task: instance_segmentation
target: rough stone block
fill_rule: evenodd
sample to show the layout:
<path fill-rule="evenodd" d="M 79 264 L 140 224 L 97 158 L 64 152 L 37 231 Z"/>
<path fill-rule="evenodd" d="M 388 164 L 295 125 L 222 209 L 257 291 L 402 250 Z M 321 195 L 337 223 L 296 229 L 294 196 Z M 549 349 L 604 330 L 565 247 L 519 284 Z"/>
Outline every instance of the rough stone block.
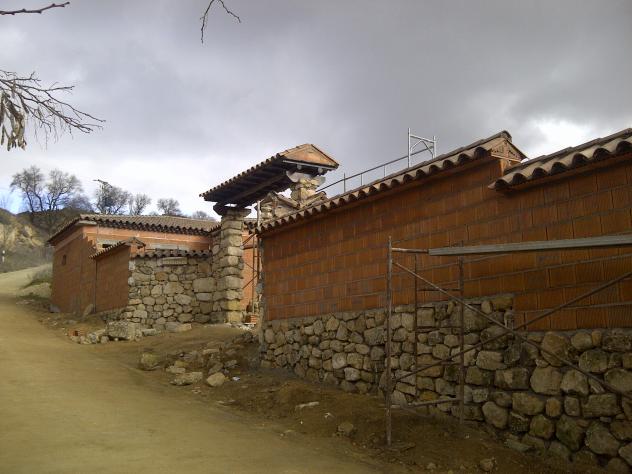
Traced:
<path fill-rule="evenodd" d="M 530 384 L 533 390 L 537 393 L 549 395 L 556 395 L 560 393 L 560 388 L 562 377 L 561 372 L 557 369 L 553 367 L 546 367 L 544 368 L 536 367 L 533 372 L 530 379 Z"/>
<path fill-rule="evenodd" d="M 617 456 L 620 444 L 602 423 L 594 422 L 589 427 L 586 433 L 585 443 L 588 448 L 596 454 L 605 455 L 613 457 Z"/>
<path fill-rule="evenodd" d="M 556 437 L 566 446 L 573 451 L 579 450 L 583 443 L 584 435 L 584 430 L 574 419 L 562 414 L 556 425 Z"/>
<path fill-rule="evenodd" d="M 133 340 L 139 340 L 142 336 L 140 324 L 134 322 L 124 321 L 112 321 L 107 323 L 106 327 L 105 334 L 112 339 Z"/>
<path fill-rule="evenodd" d="M 589 396 L 587 400 L 582 402 L 583 417 L 587 418 L 618 415 L 617 414 L 621 412 L 617 402 L 617 396 L 612 393 L 606 393 L 602 394 L 594 394 Z"/>
<path fill-rule="evenodd" d="M 607 383 L 611 385 L 616 389 L 622 392 L 628 392 L 632 391 L 632 372 L 625 369 L 616 368 L 606 372 L 604 378 Z"/>
<path fill-rule="evenodd" d="M 545 402 L 543 400 L 529 392 L 514 392 L 512 396 L 512 404 L 513 410 L 521 414 L 533 416 L 540 413 L 544 410 Z"/>
<path fill-rule="evenodd" d="M 498 387 L 504 389 L 520 389 L 525 390 L 529 389 L 529 371 L 525 368 L 512 368 L 508 369 L 495 371 L 494 384 Z"/>
<path fill-rule="evenodd" d="M 476 363 L 477 367 L 487 370 L 494 370 L 505 369 L 506 367 L 503 361 L 503 355 L 499 352 L 489 351 L 483 350 L 485 351 L 480 351 L 476 357 Z"/>
<path fill-rule="evenodd" d="M 607 372 L 609 359 L 607 353 L 599 349 L 592 349 L 594 350 L 589 350 L 582 353 L 579 359 L 579 367 L 583 370 L 593 373 L 601 374 Z"/>
<path fill-rule="evenodd" d="M 482 411 L 486 422 L 499 429 L 504 429 L 507 425 L 509 416 L 508 414 L 508 410 L 495 404 L 494 402 L 489 401 L 482 406 Z"/>

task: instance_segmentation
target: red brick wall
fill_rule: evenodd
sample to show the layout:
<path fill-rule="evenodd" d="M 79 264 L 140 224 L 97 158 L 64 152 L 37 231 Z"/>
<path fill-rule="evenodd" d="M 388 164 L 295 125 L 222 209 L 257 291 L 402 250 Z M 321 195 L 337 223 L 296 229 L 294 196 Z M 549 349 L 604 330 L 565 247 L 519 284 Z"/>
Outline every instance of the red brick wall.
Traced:
<path fill-rule="evenodd" d="M 75 313 L 81 313 L 85 307 L 93 301 L 93 291 L 92 276 L 94 272 L 94 261 L 89 258 L 95 251 L 94 244 L 86 238 L 81 228 L 75 230 L 63 240 L 57 243 L 53 257 L 53 273 L 51 303 L 64 312 Z"/>
<path fill-rule="evenodd" d="M 116 259 L 111 263 L 102 263 L 110 257 L 103 258 L 99 265 L 110 265 L 115 271 L 111 278 L 117 279 L 118 283 L 108 280 L 110 291 L 114 292 L 109 296 L 102 291 L 99 301 L 95 301 L 95 279 L 96 271 L 95 260 L 90 258 L 97 250 L 97 242 L 101 240 L 119 241 L 137 237 L 151 248 L 157 244 L 176 244 L 191 250 L 207 250 L 211 248 L 211 238 L 206 235 L 189 235 L 142 231 L 94 226 L 83 226 L 70 229 L 66 234 L 57 239 L 53 258 L 53 277 L 51 302 L 65 312 L 81 313 L 91 304 L 97 306 L 98 311 L 125 307 L 127 299 L 123 302 L 120 288 L 127 283 L 127 276 L 122 278 L 120 262 Z M 106 278 L 107 271 L 100 268 L 98 279 Z M 66 264 L 62 265 L 63 255 L 66 255 Z M 112 301 L 107 302 L 110 296 Z"/>
<path fill-rule="evenodd" d="M 128 246 L 121 246 L 102 258 L 96 260 L 96 274 L 95 276 L 96 300 L 95 311 L 97 312 L 122 308 L 127 306 L 129 292 L 128 279 L 130 275 L 129 266 L 131 254 L 131 248 Z"/>
<path fill-rule="evenodd" d="M 335 311 L 360 310 L 385 306 L 386 243 L 391 235 L 395 246 L 417 248 L 440 247 L 462 243 L 466 245 L 599 236 L 631 231 L 632 165 L 628 157 L 603 167 L 593 166 L 582 168 L 580 173 L 542 182 L 505 194 L 489 189 L 488 185 L 502 174 L 501 162 L 490 158 L 385 192 L 297 225 L 263 235 L 265 252 L 263 266 L 265 278 L 266 319 L 309 316 Z M 465 293 L 468 298 L 503 293 L 514 293 L 517 316 L 530 318 L 632 268 L 632 248 L 518 254 L 465 258 Z M 571 329 L 589 327 L 632 327 L 632 282 L 623 282 L 532 328 Z M 431 257 L 424 255 L 419 257 L 420 274 L 444 286 L 454 286 L 459 275 L 454 257 Z M 414 301 L 413 278 L 396 270 L 393 279 L 395 305 Z M 419 301 L 438 301 L 437 293 L 419 293 Z M 400 254 L 397 260 L 412 267 L 413 256 Z"/>
<path fill-rule="evenodd" d="M 173 244 L 193 250 L 208 250 L 212 248 L 212 237 L 204 235 L 188 235 L 107 228 L 92 226 L 86 226 L 73 229 L 56 242 L 53 260 L 52 303 L 57 306 L 64 312 L 82 313 L 90 304 L 96 305 L 97 311 L 101 311 L 120 308 L 127 305 L 127 290 L 129 247 L 125 257 L 117 251 L 99 260 L 96 286 L 95 277 L 97 270 L 94 259 L 88 258 L 97 251 L 97 242 L 102 240 L 119 241 L 137 237 L 151 248 L 159 244 Z M 251 301 L 253 285 L 257 284 L 256 277 L 253 281 L 253 272 L 249 265 L 253 265 L 252 248 L 245 248 L 244 253 L 244 261 L 248 263 L 243 269 L 244 287 L 242 306 L 244 310 Z M 66 266 L 61 263 L 64 255 L 66 255 Z M 257 240 L 252 240 L 246 245 L 252 245 Z M 244 232 L 244 240 L 248 237 L 248 233 Z M 125 297 L 123 297 L 123 287 L 125 287 Z M 95 301 L 95 287 L 97 292 Z"/>

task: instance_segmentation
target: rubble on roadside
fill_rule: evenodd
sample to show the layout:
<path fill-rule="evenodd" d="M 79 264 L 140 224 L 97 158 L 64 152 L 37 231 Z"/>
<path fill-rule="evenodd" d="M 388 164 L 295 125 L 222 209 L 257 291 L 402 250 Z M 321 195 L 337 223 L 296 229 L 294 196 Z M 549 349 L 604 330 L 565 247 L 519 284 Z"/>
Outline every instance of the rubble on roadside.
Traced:
<path fill-rule="evenodd" d="M 84 334 L 77 330 L 69 331 L 67 334 L 71 341 L 81 344 L 93 344 L 106 343 L 110 341 L 136 341 L 140 340 L 144 337 L 150 337 L 159 335 L 163 332 L 155 328 L 142 328 L 139 323 L 120 320 L 122 321 L 111 321 L 107 323 L 105 328 L 100 329 Z M 186 332 L 192 329 L 191 323 L 176 323 L 169 323 L 165 329 L 169 332 L 174 333 Z M 67 320 L 66 325 L 74 325 L 78 321 L 71 320 Z M 59 323 L 53 322 L 52 325 L 56 325 Z"/>
<path fill-rule="evenodd" d="M 211 341 L 200 349 L 180 352 L 176 351 L 166 355 L 160 362 L 161 365 L 167 373 L 174 375 L 171 384 L 179 386 L 200 382 L 204 379 L 206 384 L 210 387 L 218 387 L 230 380 L 235 382 L 241 379 L 234 374 L 239 374 L 241 369 L 258 366 L 258 359 L 256 349 L 258 342 L 252 331 L 247 331 L 227 342 Z M 150 350 L 140 354 L 139 366 L 143 366 L 147 360 L 155 356 Z M 254 356 L 250 359 L 243 359 L 243 350 L 247 345 L 252 345 Z M 203 376 L 197 376 L 198 372 Z"/>

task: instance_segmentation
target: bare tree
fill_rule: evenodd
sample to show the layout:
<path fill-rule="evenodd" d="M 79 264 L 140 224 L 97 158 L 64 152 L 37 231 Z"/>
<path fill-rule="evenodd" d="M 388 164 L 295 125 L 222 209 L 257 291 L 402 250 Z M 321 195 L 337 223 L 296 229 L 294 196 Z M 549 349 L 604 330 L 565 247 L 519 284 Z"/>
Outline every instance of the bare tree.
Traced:
<path fill-rule="evenodd" d="M 45 176 L 39 168 L 35 166 L 31 166 L 13 175 L 11 185 L 11 190 L 18 190 L 21 194 L 24 202 L 28 210 L 30 219 L 33 224 L 36 213 L 41 211 L 44 207 Z"/>
<path fill-rule="evenodd" d="M 80 181 L 75 176 L 57 169 L 50 171 L 48 183 L 46 185 L 45 203 L 47 210 L 56 210 L 67 206 L 73 197 L 82 192 L 82 187 Z"/>
<path fill-rule="evenodd" d="M 210 0 L 203 14 L 200 19 L 201 21 L 201 42 L 204 43 L 204 33 L 208 23 L 208 18 L 211 7 L 216 2 L 221 5 L 225 12 L 230 15 L 234 17 L 237 21 L 237 22 L 241 23 L 241 18 L 228 8 L 223 0 Z"/>
<path fill-rule="evenodd" d="M 192 213 L 190 217 L 193 219 L 202 220 L 206 220 L 215 222 L 216 220 L 214 217 L 208 214 L 204 211 L 199 210 Z"/>
<path fill-rule="evenodd" d="M 92 204 L 90 201 L 89 197 L 82 193 L 79 193 L 69 200 L 66 206 L 66 209 L 71 209 L 80 212 L 94 212 Z"/>
<path fill-rule="evenodd" d="M 151 203 L 151 198 L 145 194 L 139 193 L 131 197 L 129 201 L 129 215 L 142 215 L 146 209 Z"/>
<path fill-rule="evenodd" d="M 50 172 L 47 179 L 39 168 L 32 166 L 14 175 L 11 184 L 11 190 L 19 190 L 30 214 L 31 222 L 43 226 L 50 231 L 59 221 L 58 211 L 67 207 L 76 199 L 82 195 L 82 186 L 77 177 L 71 174 L 55 169 Z"/>
<path fill-rule="evenodd" d="M 124 214 L 127 206 L 131 198 L 131 193 L 120 188 L 112 185 L 104 181 L 98 180 L 102 185 L 95 191 L 95 202 L 94 206 L 97 212 L 103 214 L 113 214 L 117 215 Z"/>
<path fill-rule="evenodd" d="M 46 192 L 44 195 L 44 203 L 45 207 L 42 214 L 42 219 L 46 229 L 50 231 L 55 227 L 59 220 L 58 211 L 68 206 L 78 194 L 81 194 L 83 190 L 80 181 L 73 175 L 54 169 L 49 174 L 49 178 L 46 184 Z"/>
<path fill-rule="evenodd" d="M 179 207 L 179 203 L 177 200 L 170 198 L 166 199 L 158 199 L 157 203 L 157 207 L 162 214 L 168 216 L 182 216 L 182 213 Z"/>

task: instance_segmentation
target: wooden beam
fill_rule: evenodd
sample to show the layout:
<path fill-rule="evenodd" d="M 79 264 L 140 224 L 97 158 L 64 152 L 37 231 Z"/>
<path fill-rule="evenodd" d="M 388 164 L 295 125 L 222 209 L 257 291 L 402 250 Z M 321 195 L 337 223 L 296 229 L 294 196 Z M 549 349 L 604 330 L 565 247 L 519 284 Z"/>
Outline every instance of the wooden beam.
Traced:
<path fill-rule="evenodd" d="M 264 181 L 256 185 L 250 187 L 242 192 L 235 195 L 227 196 L 225 203 L 230 203 L 241 204 L 240 200 L 246 197 L 252 196 L 262 189 L 275 183 L 286 178 L 286 174 L 280 174 L 271 177 Z M 255 200 L 249 199 L 249 204 L 254 202 Z"/>
<path fill-rule="evenodd" d="M 450 247 L 434 248 L 428 249 L 428 254 L 434 256 L 452 256 L 471 255 L 494 254 L 523 252 L 546 251 L 574 249 L 628 246 L 632 245 L 632 235 L 614 235 L 610 236 L 605 236 L 585 238 L 542 241 L 532 241 L 516 243 L 498 244 L 457 247 Z"/>

